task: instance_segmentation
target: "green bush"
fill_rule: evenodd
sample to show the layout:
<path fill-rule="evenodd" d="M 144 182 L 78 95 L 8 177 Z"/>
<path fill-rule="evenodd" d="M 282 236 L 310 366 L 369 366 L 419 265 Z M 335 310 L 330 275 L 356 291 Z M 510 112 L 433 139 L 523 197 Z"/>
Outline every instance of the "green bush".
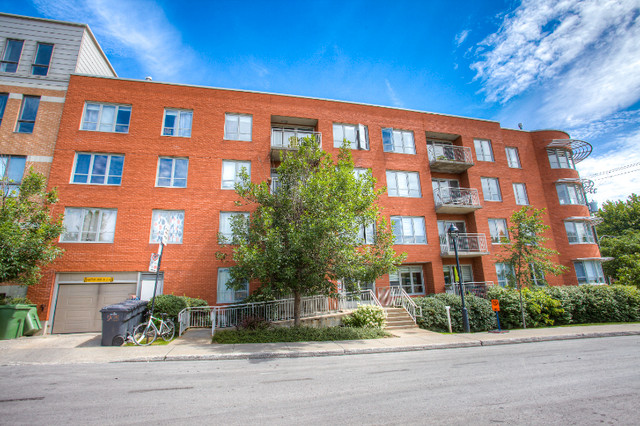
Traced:
<path fill-rule="evenodd" d="M 385 325 L 387 316 L 385 311 L 382 307 L 373 305 L 360 305 L 354 312 L 347 316 L 343 317 L 342 321 L 343 325 L 350 327 L 373 328 L 383 329 Z"/>
<path fill-rule="evenodd" d="M 25 304 L 34 304 L 31 300 L 26 297 L 4 297 L 0 298 L 0 305 L 6 305 Z"/>
<path fill-rule="evenodd" d="M 154 316 L 158 316 L 163 313 L 168 315 L 166 316 L 171 319 L 176 323 L 178 319 L 178 315 L 180 311 L 187 307 L 208 306 L 207 302 L 201 299 L 186 297 L 188 296 L 178 296 L 170 294 L 168 295 L 159 295 L 155 297 Z M 147 306 L 149 310 L 152 304 L 152 300 L 150 300 Z"/>
<path fill-rule="evenodd" d="M 463 332 L 461 308 L 461 297 L 451 294 L 441 293 L 413 299 L 416 304 L 422 308 L 422 317 L 417 317 L 417 322 L 420 327 L 425 329 L 442 332 L 448 332 L 448 324 L 445 306 L 451 306 L 451 314 L 452 328 L 454 332 Z M 497 327 L 494 314 L 491 309 L 491 304 L 488 300 L 472 295 L 465 295 L 465 303 L 469 318 L 469 323 L 471 331 L 486 331 Z"/>
<path fill-rule="evenodd" d="M 329 341 L 370 339 L 386 337 L 390 334 L 380 329 L 374 328 L 332 327 L 323 328 L 301 327 L 274 327 L 262 330 L 220 330 L 215 333 L 212 340 L 215 343 L 227 344 L 246 343 L 300 342 L 309 341 Z"/>

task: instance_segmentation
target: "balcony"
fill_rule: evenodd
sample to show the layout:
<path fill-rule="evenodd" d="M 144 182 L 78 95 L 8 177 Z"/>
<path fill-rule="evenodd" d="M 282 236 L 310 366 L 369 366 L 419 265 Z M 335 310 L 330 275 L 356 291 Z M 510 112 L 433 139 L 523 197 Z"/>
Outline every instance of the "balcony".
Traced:
<path fill-rule="evenodd" d="M 476 257 L 490 254 L 489 253 L 485 234 L 460 233 L 459 235 L 457 244 L 458 248 L 458 254 L 460 258 L 469 257 Z M 455 257 L 455 254 L 453 242 L 448 235 L 440 235 L 441 256 L 445 258 L 451 258 Z"/>
<path fill-rule="evenodd" d="M 434 142 L 427 145 L 431 170 L 435 172 L 460 174 L 469 168 L 474 165 L 470 147 L 465 147 L 448 144 Z"/>
<path fill-rule="evenodd" d="M 494 285 L 493 281 L 489 281 L 485 282 L 462 282 L 463 289 L 465 294 L 472 294 L 479 297 L 486 297 L 487 292 L 489 288 Z M 444 285 L 446 293 L 458 295 L 460 294 L 460 286 L 456 283 L 448 283 Z"/>
<path fill-rule="evenodd" d="M 288 128 L 281 128 L 273 127 L 271 135 L 271 156 L 274 161 L 282 161 L 282 153 L 286 151 L 294 151 L 298 149 L 299 141 L 306 137 L 314 137 L 321 147 L 321 133 L 311 130 Z"/>
<path fill-rule="evenodd" d="M 469 213 L 481 208 L 478 191 L 476 189 L 466 188 L 449 188 L 447 189 L 436 189 L 434 192 L 435 207 L 436 213 L 463 214 Z"/>

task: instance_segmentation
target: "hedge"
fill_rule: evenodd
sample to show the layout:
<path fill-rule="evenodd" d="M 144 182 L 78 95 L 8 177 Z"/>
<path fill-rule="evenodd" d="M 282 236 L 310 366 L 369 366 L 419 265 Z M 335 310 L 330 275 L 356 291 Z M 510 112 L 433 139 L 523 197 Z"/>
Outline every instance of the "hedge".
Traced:
<path fill-rule="evenodd" d="M 448 332 L 448 324 L 445 306 L 451 306 L 451 314 L 452 328 L 454 332 L 463 332 L 461 313 L 461 297 L 451 294 L 441 293 L 419 298 L 413 298 L 414 302 L 422 308 L 422 317 L 417 318 L 418 325 L 422 328 L 442 332 Z M 485 331 L 497 327 L 495 317 L 491 308 L 491 301 L 471 295 L 465 295 L 465 304 L 468 312 L 470 327 L 471 331 Z"/>
<path fill-rule="evenodd" d="M 208 304 L 205 300 L 183 296 L 178 296 L 170 294 L 168 295 L 159 295 L 155 297 L 154 316 L 157 316 L 163 313 L 167 314 L 168 317 L 177 323 L 179 312 L 187 307 L 208 306 Z M 147 306 L 150 310 L 153 300 L 150 300 Z"/>

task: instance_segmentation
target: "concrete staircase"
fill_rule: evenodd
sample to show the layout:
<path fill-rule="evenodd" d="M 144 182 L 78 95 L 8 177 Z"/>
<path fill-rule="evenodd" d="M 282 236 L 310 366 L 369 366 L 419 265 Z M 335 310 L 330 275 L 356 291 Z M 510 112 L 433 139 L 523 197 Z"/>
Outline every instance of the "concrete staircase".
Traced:
<path fill-rule="evenodd" d="M 398 329 L 417 328 L 417 326 L 411 317 L 405 309 L 401 308 L 386 307 L 384 308 L 387 313 L 387 324 L 385 328 L 389 330 Z"/>

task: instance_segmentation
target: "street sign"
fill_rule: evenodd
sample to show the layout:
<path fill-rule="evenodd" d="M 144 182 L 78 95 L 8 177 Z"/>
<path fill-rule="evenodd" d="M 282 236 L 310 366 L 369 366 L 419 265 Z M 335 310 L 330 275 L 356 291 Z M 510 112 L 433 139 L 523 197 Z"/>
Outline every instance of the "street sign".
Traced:
<path fill-rule="evenodd" d="M 160 255 L 156 253 L 152 253 L 151 256 L 149 267 L 149 272 L 157 272 L 158 270 L 158 263 Z"/>
<path fill-rule="evenodd" d="M 500 311 L 499 300 L 497 299 L 492 299 L 491 302 L 492 306 L 492 310 L 495 312 L 499 312 Z"/>

